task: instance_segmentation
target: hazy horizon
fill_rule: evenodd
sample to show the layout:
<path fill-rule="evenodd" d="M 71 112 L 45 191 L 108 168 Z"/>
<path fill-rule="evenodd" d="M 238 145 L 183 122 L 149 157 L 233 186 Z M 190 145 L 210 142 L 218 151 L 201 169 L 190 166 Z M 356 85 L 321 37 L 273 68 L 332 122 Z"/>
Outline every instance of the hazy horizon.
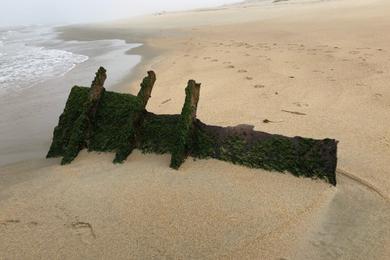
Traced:
<path fill-rule="evenodd" d="M 152 13 L 164 11 L 171 11 L 188 9 L 215 6 L 237 2 L 241 0 L 190 0 L 186 1 L 174 0 L 155 1 L 149 0 L 140 1 L 130 0 L 82 0 L 55 1 L 49 0 L 4 0 L 0 12 L 0 26 L 38 25 L 39 24 L 48 25 L 78 23 L 105 21 Z"/>

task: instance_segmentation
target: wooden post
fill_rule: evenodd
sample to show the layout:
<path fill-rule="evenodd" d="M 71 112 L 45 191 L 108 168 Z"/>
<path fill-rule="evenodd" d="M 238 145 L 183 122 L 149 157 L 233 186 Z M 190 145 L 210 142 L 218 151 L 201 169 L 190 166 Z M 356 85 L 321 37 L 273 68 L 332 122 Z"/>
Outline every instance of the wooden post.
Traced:
<path fill-rule="evenodd" d="M 96 73 L 89 92 L 88 103 L 86 110 L 87 109 L 86 113 L 88 122 L 88 127 L 86 131 L 85 138 L 85 142 L 87 147 L 89 147 L 90 140 L 92 135 L 96 114 L 99 106 L 100 101 L 105 91 L 104 84 L 107 78 L 106 69 L 102 67 L 100 67 Z"/>
<path fill-rule="evenodd" d="M 150 99 L 154 84 L 155 84 L 156 78 L 156 74 L 152 71 L 148 71 L 148 76 L 144 78 L 142 83 L 141 84 L 141 88 L 137 96 L 141 99 L 143 105 L 145 108 L 147 104 L 149 99 Z"/>
<path fill-rule="evenodd" d="M 200 86 L 202 85 L 197 83 L 193 80 L 189 80 L 186 90 L 186 98 L 178 124 L 178 128 L 177 131 L 178 135 L 175 147 L 173 148 L 171 160 L 171 168 L 178 169 L 184 162 L 187 157 L 189 152 L 188 148 L 192 145 L 193 141 L 194 131 L 194 124 L 196 120 L 197 108 L 198 103 L 200 95 Z"/>
<path fill-rule="evenodd" d="M 79 153 L 82 149 L 89 146 L 90 140 L 92 135 L 94 122 L 96 114 L 99 104 L 101 98 L 105 90 L 103 86 L 106 79 L 107 78 L 106 71 L 103 67 L 100 67 L 91 85 L 87 102 L 84 106 L 83 111 L 74 123 L 74 126 L 68 143 L 64 153 L 64 157 L 61 164 L 67 164 L 71 162 Z"/>
<path fill-rule="evenodd" d="M 102 67 L 100 67 L 98 71 L 97 70 L 96 75 L 91 85 L 91 88 L 89 94 L 89 112 L 88 110 L 89 118 L 92 122 L 93 121 L 95 117 L 100 100 L 105 90 L 104 87 L 104 83 L 107 78 L 106 70 Z"/>
<path fill-rule="evenodd" d="M 200 90 L 201 84 L 196 83 L 194 80 L 190 80 L 188 83 L 188 90 L 186 90 L 186 99 L 188 95 L 189 97 L 190 95 L 191 114 L 190 116 L 193 123 L 196 119 L 197 112 L 197 108 L 200 96 Z"/>
<path fill-rule="evenodd" d="M 132 152 L 136 148 L 137 144 L 140 134 L 140 128 L 143 123 L 144 118 L 145 108 L 151 96 L 152 91 L 156 80 L 156 74 L 152 71 L 148 71 L 148 75 L 143 80 L 141 84 L 141 88 L 137 96 L 141 103 L 139 108 L 135 108 L 128 120 L 129 128 L 127 139 L 123 144 L 118 150 L 115 157 L 114 162 L 117 163 L 122 163 Z"/>

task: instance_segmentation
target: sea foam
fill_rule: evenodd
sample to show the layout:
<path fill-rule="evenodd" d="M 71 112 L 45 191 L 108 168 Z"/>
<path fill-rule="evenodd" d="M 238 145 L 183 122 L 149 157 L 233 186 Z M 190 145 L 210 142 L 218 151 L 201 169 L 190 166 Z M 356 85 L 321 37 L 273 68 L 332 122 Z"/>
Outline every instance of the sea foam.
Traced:
<path fill-rule="evenodd" d="M 11 91 L 14 92 L 31 87 L 38 83 L 43 82 L 49 79 L 61 76 L 73 69 L 76 65 L 87 60 L 87 56 L 73 53 L 68 51 L 39 46 L 55 38 L 55 34 L 50 29 L 44 28 L 23 28 L 19 30 L 0 32 L 0 94 Z"/>

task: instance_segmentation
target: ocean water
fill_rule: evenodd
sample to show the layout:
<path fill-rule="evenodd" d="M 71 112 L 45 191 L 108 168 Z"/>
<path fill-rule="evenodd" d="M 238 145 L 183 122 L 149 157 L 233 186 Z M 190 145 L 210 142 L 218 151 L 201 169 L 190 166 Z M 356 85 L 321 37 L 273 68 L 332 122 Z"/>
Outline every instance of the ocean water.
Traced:
<path fill-rule="evenodd" d="M 54 78 L 62 76 L 74 68 L 78 64 L 82 63 L 88 60 L 88 56 L 75 53 L 66 50 L 44 47 L 50 42 L 54 44 L 57 34 L 52 28 L 46 27 L 21 27 L 19 28 L 4 28 L 0 29 L 0 95 L 9 92 L 14 92 L 23 90 L 23 89 L 32 87 L 38 83 Z"/>
<path fill-rule="evenodd" d="M 60 39 L 55 29 L 39 26 L 15 28 L 0 28 L 0 151 L 0 166 L 20 161 L 33 159 L 44 158 L 50 145 L 53 131 L 63 110 L 71 88 L 75 85 L 90 86 L 97 70 L 101 65 L 108 70 L 108 77 L 105 83 L 106 89 L 116 91 L 116 87 L 122 90 L 133 70 L 143 60 L 140 55 L 130 54 L 128 51 L 143 45 L 138 43 L 129 43 L 122 39 L 103 39 L 91 41 L 65 41 Z"/>

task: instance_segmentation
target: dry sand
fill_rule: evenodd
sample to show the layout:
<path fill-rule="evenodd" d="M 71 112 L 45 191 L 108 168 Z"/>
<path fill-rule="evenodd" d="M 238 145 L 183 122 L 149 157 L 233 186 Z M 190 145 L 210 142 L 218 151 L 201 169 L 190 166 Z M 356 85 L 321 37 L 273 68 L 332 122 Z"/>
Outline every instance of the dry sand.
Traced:
<path fill-rule="evenodd" d="M 82 154 L 73 165 L 65 167 L 53 165 L 27 173 L 22 165 L 18 173 L 13 166 L 2 174 L 1 200 L 0 227 L 0 258 L 10 256 L 20 259 L 33 258 L 60 259 L 79 258 L 150 259 L 154 257 L 182 259 L 192 258 L 209 259 L 237 254 L 245 248 L 257 245 L 249 253 L 259 255 L 285 256 L 286 252 L 279 250 L 278 245 L 291 246 L 287 238 L 279 240 L 289 230 L 303 222 L 318 206 L 328 202 L 335 195 L 335 189 L 320 181 L 314 181 L 233 166 L 219 161 L 188 161 L 181 171 L 169 170 L 169 156 L 143 155 L 136 151 L 124 166 L 116 166 L 111 163 L 112 155 Z"/>
<path fill-rule="evenodd" d="M 122 91 L 135 93 L 146 69 L 154 69 L 159 77 L 147 110 L 158 113 L 179 113 L 184 100 L 184 88 L 188 79 L 193 78 L 202 83 L 198 117 L 206 123 L 222 125 L 251 124 L 259 130 L 291 136 L 299 135 L 316 138 L 331 137 L 339 140 L 339 186 L 334 188 L 322 182 L 296 178 L 292 176 L 247 169 L 216 161 L 187 161 L 179 172 L 168 169 L 169 156 L 133 154 L 124 165 L 116 166 L 111 164 L 112 155 L 83 154 L 70 166 L 60 167 L 57 160 L 25 162 L 0 168 L 0 259 L 56 258 L 183 259 L 389 259 L 390 229 L 390 162 L 390 91 L 388 84 L 390 77 L 390 2 L 382 0 L 341 0 L 296 4 L 261 5 L 251 4 L 218 9 L 157 15 L 102 25 L 64 29 L 64 38 L 84 39 L 105 38 L 143 39 L 147 45 L 144 50 L 153 50 L 156 55 L 148 59 L 138 69 L 135 82 L 120 86 Z M 287 114 L 281 110 L 296 111 L 305 115 Z M 263 124 L 265 118 L 279 123 Z"/>

